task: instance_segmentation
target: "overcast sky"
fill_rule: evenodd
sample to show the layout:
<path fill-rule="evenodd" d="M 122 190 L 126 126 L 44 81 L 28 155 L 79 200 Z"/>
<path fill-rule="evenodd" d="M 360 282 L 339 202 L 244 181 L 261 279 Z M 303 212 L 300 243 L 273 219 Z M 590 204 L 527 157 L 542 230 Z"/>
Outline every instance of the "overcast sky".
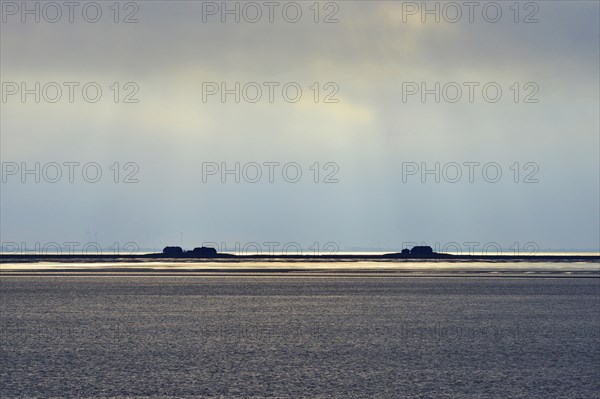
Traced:
<path fill-rule="evenodd" d="M 234 14 L 223 13 L 221 2 L 161 1 L 122 2 L 117 13 L 112 2 L 80 3 L 72 12 L 58 1 L 59 8 L 38 3 L 40 18 L 22 8 L 35 9 L 36 2 L 2 2 L 1 55 L 2 104 L 0 117 L 2 174 L 0 234 L 2 243 L 85 242 L 96 234 L 100 244 L 135 242 L 145 248 L 176 244 L 192 247 L 205 242 L 246 243 L 298 243 L 306 252 L 311 244 L 334 242 L 341 249 L 401 249 L 402 242 L 437 243 L 497 243 L 505 248 L 532 242 L 541 249 L 600 249 L 599 2 L 555 1 L 522 2 L 517 11 L 512 2 L 477 3 L 471 11 L 462 3 L 439 2 L 439 15 L 423 13 L 420 2 L 367 1 L 312 2 L 238 3 L 239 23 Z M 33 170 L 39 165 L 39 184 L 35 172 L 22 175 L 24 167 Z M 238 172 L 222 174 L 223 166 L 234 171 L 239 162 Z M 56 164 L 61 166 L 62 177 L 55 179 Z M 98 167 L 103 172 L 99 181 L 93 184 Z M 95 103 L 98 86 L 103 91 Z M 422 175 L 423 167 L 435 171 Z"/>

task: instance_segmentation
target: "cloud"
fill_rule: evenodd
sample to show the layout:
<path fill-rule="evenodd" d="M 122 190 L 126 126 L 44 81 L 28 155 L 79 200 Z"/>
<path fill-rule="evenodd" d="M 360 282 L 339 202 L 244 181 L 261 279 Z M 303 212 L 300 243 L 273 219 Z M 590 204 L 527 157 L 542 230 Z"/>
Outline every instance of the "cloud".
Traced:
<path fill-rule="evenodd" d="M 597 190 L 582 200 L 559 193 L 566 184 L 576 193 L 597 187 L 599 26 L 597 2 L 540 2 L 535 24 L 515 23 L 507 2 L 501 21 L 421 23 L 418 12 L 404 22 L 401 1 L 338 2 L 337 23 L 325 24 L 321 20 L 335 9 L 321 9 L 317 24 L 308 3 L 301 3 L 304 13 L 301 22 L 290 23 L 279 17 L 272 23 L 220 23 L 218 16 L 202 21 L 202 2 L 139 2 L 138 24 L 113 23 L 110 12 L 99 22 L 20 23 L 16 18 L 0 24 L 2 82 L 98 82 L 105 91 L 101 102 L 20 103 L 17 96 L 2 105 L 0 154 L 3 160 L 95 159 L 105 163 L 130 160 L 141 164 L 145 182 L 129 188 L 105 186 L 92 205 L 79 203 L 46 216 L 48 223 L 40 228 L 50 238 L 59 216 L 77 227 L 78 212 L 87 212 L 86 225 L 97 223 L 111 236 L 110 215 L 117 196 L 124 196 L 135 221 L 157 218 L 173 229 L 187 229 L 186 236 L 206 234 L 211 230 L 186 220 L 190 212 L 200 219 L 204 203 L 214 215 L 227 214 L 222 227 L 213 215 L 210 229 L 271 237 L 280 233 L 307 237 L 325 230 L 348 246 L 363 244 L 364 235 L 359 226 L 377 230 L 367 238 L 375 247 L 403 229 L 397 225 L 422 226 L 421 214 L 433 215 L 418 232 L 435 231 L 450 241 L 453 234 L 467 236 L 473 231 L 507 241 L 526 225 L 534 239 L 552 245 L 592 246 L 597 244 Z M 532 190 L 521 185 L 485 186 L 407 186 L 398 181 L 402 161 L 458 161 L 539 162 L 549 174 Z M 198 184 L 198 172 L 204 160 L 218 161 L 338 162 L 343 180 L 330 188 L 307 184 L 300 190 L 289 185 L 221 186 Z M 501 102 L 483 101 L 479 87 L 476 102 L 421 101 L 420 93 L 403 102 L 404 82 L 416 82 L 430 88 L 452 82 L 498 83 L 504 89 Z M 205 101 L 202 85 L 208 81 L 228 86 L 279 82 L 273 103 L 264 95 L 258 103 L 222 101 L 219 93 Z M 21 204 L 34 208 L 42 206 L 44 189 L 33 197 L 20 189 L 3 194 L 2 215 Z M 2 234 L 31 229 L 35 222 L 22 208 L 18 218 L 2 220 Z M 298 102 L 286 102 L 279 89 L 289 82 L 301 86 L 303 96 Z M 150 226 L 142 231 L 128 230 L 149 244 L 164 233 Z M 122 103 L 127 81 L 138 85 L 137 103 Z M 289 218 L 285 223 L 298 228 L 275 226 L 255 227 L 274 215 Z M 523 103 L 533 81 L 538 87 L 539 103 Z M 579 230 L 565 236 L 568 220 L 580 220 Z M 61 186 L 76 199 L 85 186 Z M 114 103 L 110 86 L 117 82 L 121 101 Z M 437 218 L 452 212 L 469 222 L 460 227 L 456 217 Z M 59 207 L 59 193 L 49 190 L 53 206 Z M 556 220 L 557 228 L 548 233 L 546 220 Z M 423 212 L 402 211 L 403 203 L 413 210 L 423 204 Z M 337 103 L 324 103 L 325 95 L 333 93 Z M 334 225 L 355 226 L 340 232 Z M 503 209 L 497 216 L 490 216 L 490 209 Z M 559 206 L 567 216 L 555 218 Z M 510 215 L 515 215 L 514 229 L 510 230 Z M 312 86 L 320 90 L 316 103 Z M 314 211 L 321 197 L 323 209 Z"/>

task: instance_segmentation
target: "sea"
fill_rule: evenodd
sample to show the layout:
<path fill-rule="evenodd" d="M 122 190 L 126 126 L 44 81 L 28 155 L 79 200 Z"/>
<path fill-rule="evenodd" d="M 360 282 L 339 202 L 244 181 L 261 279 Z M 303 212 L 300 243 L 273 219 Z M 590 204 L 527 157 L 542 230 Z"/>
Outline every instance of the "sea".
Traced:
<path fill-rule="evenodd" d="M 0 398 L 529 398 L 600 398 L 600 267 L 599 263 L 523 262 L 369 262 L 143 263 L 96 264 L 0 264 Z"/>

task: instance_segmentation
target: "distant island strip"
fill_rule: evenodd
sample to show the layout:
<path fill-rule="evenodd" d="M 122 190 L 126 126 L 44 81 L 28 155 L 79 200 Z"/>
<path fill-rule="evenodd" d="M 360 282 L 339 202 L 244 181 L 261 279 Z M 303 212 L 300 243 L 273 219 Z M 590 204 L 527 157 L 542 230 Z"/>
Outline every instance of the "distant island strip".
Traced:
<path fill-rule="evenodd" d="M 153 255 L 157 255 L 177 257 L 217 257 L 221 256 L 230 257 L 253 257 L 260 256 L 275 257 L 279 258 L 283 256 L 287 257 L 290 256 L 292 257 L 297 256 L 302 258 L 307 257 L 322 257 L 328 259 L 332 257 L 363 256 L 361 255 L 276 255 L 236 255 L 223 253 L 219 254 L 215 248 L 209 247 L 197 247 L 192 250 L 184 251 L 180 246 L 168 246 L 163 249 L 162 254 L 151 254 Z M 381 255 L 365 255 L 369 257 L 377 257 L 381 256 L 390 257 L 417 257 L 421 258 L 445 256 L 453 256 L 449 254 L 437 253 L 436 254 L 430 246 L 416 246 L 411 249 L 404 249 L 399 253 L 393 253 Z"/>
<path fill-rule="evenodd" d="M 405 248 L 401 252 L 381 254 L 322 254 L 318 255 L 286 254 L 242 254 L 218 253 L 214 247 L 197 247 L 192 250 L 185 250 L 178 246 L 166 246 L 161 253 L 137 254 L 0 254 L 0 263 L 17 262 L 43 262 L 47 261 L 62 262 L 121 262 L 144 261 L 214 261 L 249 262 L 263 260 L 302 261 L 325 261 L 329 262 L 342 261 L 392 261 L 429 260 L 458 261 L 504 261 L 577 262 L 600 262 L 600 256 L 596 255 L 477 255 L 459 255 L 434 252 L 431 246 L 416 246 L 411 249 Z"/>

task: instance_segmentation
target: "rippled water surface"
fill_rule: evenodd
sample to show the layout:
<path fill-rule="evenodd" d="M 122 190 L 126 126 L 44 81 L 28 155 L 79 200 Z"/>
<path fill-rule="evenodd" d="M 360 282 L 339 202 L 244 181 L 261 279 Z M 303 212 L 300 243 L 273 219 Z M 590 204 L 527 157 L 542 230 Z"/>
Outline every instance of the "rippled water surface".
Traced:
<path fill-rule="evenodd" d="M 5 398 L 28 397 L 206 397 L 471 398 L 597 398 L 600 391 L 600 278 L 419 277 L 327 276 L 170 276 L 152 277 L 142 276 L 54 276 L 0 276 L 0 397 Z"/>
<path fill-rule="evenodd" d="M 131 262 L 121 260 L 114 262 L 48 262 L 0 263 L 0 272 L 8 273 L 38 271 L 134 271 L 145 270 L 168 271 L 236 271 L 261 270 L 280 271 L 284 270 L 295 271 L 347 271 L 351 272 L 370 271 L 406 271 L 423 272 L 428 274 L 434 271 L 484 271 L 489 272 L 502 271 L 527 272 L 531 273 L 540 272 L 593 272 L 598 275 L 600 271 L 600 263 L 596 262 L 548 261 L 537 261 L 533 262 L 517 261 L 441 261 L 427 259 L 419 260 L 373 261 L 284 261 L 275 259 L 267 261 L 242 261 L 244 262 L 195 260 L 173 262 L 154 260 Z"/>

